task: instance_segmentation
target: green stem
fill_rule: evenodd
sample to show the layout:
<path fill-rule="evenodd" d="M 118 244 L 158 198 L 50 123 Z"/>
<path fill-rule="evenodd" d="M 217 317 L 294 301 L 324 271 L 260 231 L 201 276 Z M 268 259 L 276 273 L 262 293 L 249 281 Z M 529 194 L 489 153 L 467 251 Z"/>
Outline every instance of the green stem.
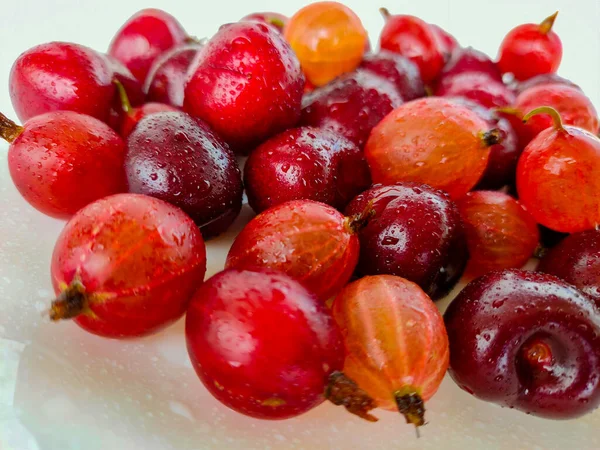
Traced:
<path fill-rule="evenodd" d="M 525 123 L 532 117 L 539 114 L 545 114 L 550 115 L 553 120 L 555 129 L 561 131 L 565 131 L 561 117 L 558 111 L 552 107 L 546 106 L 542 106 L 532 110 L 523 117 L 523 122 Z"/>
<path fill-rule="evenodd" d="M 119 80 L 115 79 L 113 82 L 117 88 L 121 103 L 122 110 L 127 114 L 131 113 L 132 107 L 126 91 L 123 85 Z"/>
<path fill-rule="evenodd" d="M 0 114 L 0 137 L 5 140 L 9 143 L 12 143 L 23 131 L 23 127 L 21 127 L 1 113 Z"/>
<path fill-rule="evenodd" d="M 546 34 L 547 34 L 551 31 L 555 21 L 559 12 L 557 10 L 556 12 L 542 21 L 539 27 L 541 33 Z"/>

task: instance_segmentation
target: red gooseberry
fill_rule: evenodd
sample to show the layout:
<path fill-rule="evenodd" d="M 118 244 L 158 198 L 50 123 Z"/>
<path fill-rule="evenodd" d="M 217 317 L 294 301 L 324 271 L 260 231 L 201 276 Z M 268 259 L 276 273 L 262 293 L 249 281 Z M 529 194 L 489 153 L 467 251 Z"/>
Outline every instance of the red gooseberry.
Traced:
<path fill-rule="evenodd" d="M 52 320 L 70 319 L 89 332 L 106 337 L 117 338 L 140 336 L 152 333 L 169 324 L 182 316 L 195 289 L 203 282 L 206 266 L 205 245 L 199 230 L 190 218 L 179 209 L 160 200 L 136 194 L 116 194 L 99 200 L 78 211 L 67 224 L 58 239 L 53 252 L 51 268 L 52 282 L 58 298 L 51 305 L 50 316 Z"/>
<path fill-rule="evenodd" d="M 281 33 L 283 33 L 285 27 L 289 21 L 289 18 L 282 14 L 274 12 L 257 12 L 245 16 L 239 21 L 255 21 L 264 23 L 272 26 L 276 29 Z"/>

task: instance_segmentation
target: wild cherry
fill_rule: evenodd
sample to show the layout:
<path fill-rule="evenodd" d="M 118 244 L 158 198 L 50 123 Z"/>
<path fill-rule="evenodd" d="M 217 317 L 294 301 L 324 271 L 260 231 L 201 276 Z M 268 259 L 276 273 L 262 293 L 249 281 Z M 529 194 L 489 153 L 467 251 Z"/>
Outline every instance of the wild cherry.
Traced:
<path fill-rule="evenodd" d="M 384 50 L 382 50 L 377 53 L 369 53 L 365 54 L 359 68 L 373 73 L 393 83 L 404 101 L 408 101 L 425 96 L 425 89 L 418 67 L 409 59 L 400 55 Z"/>
<path fill-rule="evenodd" d="M 534 217 L 537 222 L 556 231 L 570 233 L 594 228 L 600 224 L 600 209 L 598 205 L 600 197 L 600 139 L 589 132 L 580 128 L 563 124 L 557 111 L 548 107 L 539 107 L 525 116 L 526 121 L 537 114 L 550 115 L 554 121 L 554 126 L 539 133 L 524 150 L 519 160 L 517 168 L 517 189 L 520 201 Z"/>
<path fill-rule="evenodd" d="M 226 268 L 245 269 L 266 268 L 283 272 L 299 281 L 325 302 L 334 295 L 350 280 L 358 260 L 359 244 L 356 232 L 368 218 L 369 211 L 357 217 L 345 217 L 331 206 L 308 200 L 295 200 L 278 205 L 263 212 L 250 221 L 238 235 L 229 251 L 226 262 Z"/>
<path fill-rule="evenodd" d="M 10 96 L 15 110 L 20 121 L 24 122 L 37 115 L 59 110 L 68 110 L 89 115 L 104 121 L 108 120 L 110 107 L 116 90 L 112 83 L 113 71 L 108 60 L 101 54 L 89 48 L 76 44 L 61 42 L 52 42 L 34 47 L 21 54 L 12 66 L 9 83 Z"/>
<path fill-rule="evenodd" d="M 197 226 L 181 210 L 160 200 L 136 194 L 119 194 L 101 199 L 78 211 L 64 228 L 54 248 L 51 267 L 52 282 L 58 298 L 52 303 L 50 314 L 52 320 L 72 319 L 87 331 L 105 337 L 120 338 L 146 335 L 157 331 L 182 316 L 195 289 L 202 283 L 206 267 L 205 245 Z"/>
<path fill-rule="evenodd" d="M 389 113 L 395 108 L 402 104 L 403 100 L 395 86 L 390 82 L 370 72 L 361 69 L 340 77 L 327 85 L 316 89 L 304 97 L 301 124 L 317 127 L 329 128 L 344 136 L 362 148 L 366 142 L 372 129 Z"/>
<path fill-rule="evenodd" d="M 189 43 L 189 44 L 177 46 L 157 57 L 150 69 L 146 78 L 144 89 L 147 93 L 147 100 L 151 102 L 155 102 L 167 104 L 179 108 L 183 107 L 185 84 L 187 80 L 187 73 L 190 65 L 200 49 L 203 45 L 196 43 Z"/>
<path fill-rule="evenodd" d="M 108 54 L 122 62 L 143 85 L 148 72 L 155 59 L 164 52 L 186 41 L 188 37 L 180 23 L 172 16 L 164 11 L 156 9 L 144 9 L 131 16 L 118 31 L 110 44 Z"/>
<path fill-rule="evenodd" d="M 274 28 L 258 22 L 240 22 L 222 26 L 216 34 L 203 47 L 189 70 L 189 79 L 185 89 L 184 109 L 190 114 L 203 120 L 229 144 L 234 151 L 246 153 L 269 137 L 295 125 L 300 117 L 304 80 L 298 60 L 289 46 Z"/>
<path fill-rule="evenodd" d="M 291 278 L 281 273 L 269 271 L 226 270 L 210 278 L 196 293 L 188 309 L 186 319 L 186 335 L 188 351 L 197 374 L 211 394 L 228 407 L 248 416 L 264 419 L 284 419 L 299 415 L 317 406 L 324 401 L 324 392 L 331 372 L 341 369 L 343 362 L 343 346 L 340 333 L 327 309 L 316 296 Z"/>
<path fill-rule="evenodd" d="M 239 21 L 255 21 L 267 24 L 272 26 L 276 29 L 281 33 L 283 33 L 285 27 L 289 21 L 289 18 L 282 14 L 274 12 L 259 12 L 257 13 L 253 13 L 245 16 Z"/>
<path fill-rule="evenodd" d="M 236 218 L 241 208 L 243 190 L 240 172 L 233 154 L 226 145 L 206 124 L 182 112 L 161 112 L 144 117 L 137 125 L 128 138 L 125 166 L 129 191 L 159 198 L 177 206 L 184 210 L 201 229 L 205 239 L 219 234 L 226 230 Z"/>
<path fill-rule="evenodd" d="M 596 408 L 600 402 L 600 311 L 594 303 L 569 284 L 550 275 L 519 270 L 508 270 L 488 274 L 470 283 L 450 305 L 445 314 L 445 322 L 450 343 L 450 375 L 462 389 L 481 399 L 524 411 L 529 414 L 556 419 L 565 419 L 579 416 Z"/>
<path fill-rule="evenodd" d="M 348 7 L 337 2 L 327 1 L 313 3 L 306 6 L 298 11 L 289 21 L 284 30 L 285 37 L 298 57 L 307 79 L 315 86 L 321 86 L 326 84 L 342 74 L 354 70 L 360 63 L 368 42 L 367 33 L 358 16 Z"/>
<path fill-rule="evenodd" d="M 105 196 L 126 191 L 126 181 L 123 166 L 125 145 L 121 138 L 106 124 L 90 116 L 70 111 L 56 111 L 37 116 L 27 121 L 23 126 L 19 126 L 0 113 L 0 137 L 10 143 L 8 154 L 8 164 L 12 180 L 22 196 L 35 208 L 48 215 L 58 218 L 67 218 L 89 203 Z"/>
<path fill-rule="evenodd" d="M 490 126 L 475 113 L 465 107 L 445 99 L 431 97 L 413 101 L 402 105 L 384 118 L 373 130 L 365 147 L 365 153 L 374 183 L 392 184 L 402 181 L 411 181 L 427 184 L 435 188 L 445 190 L 454 199 L 459 198 L 473 188 L 485 170 L 488 161 L 489 147 L 499 142 L 499 133 L 497 129 L 490 130 Z"/>
<path fill-rule="evenodd" d="M 506 36 L 500 46 L 498 57 L 498 65 L 503 73 L 512 73 L 517 80 L 526 80 L 540 74 L 554 73 L 558 70 L 562 57 L 562 42 L 552 28 L 558 12 L 546 18 L 541 24 L 525 24 L 512 29 Z"/>
<path fill-rule="evenodd" d="M 250 206 L 258 213 L 273 206 L 292 200 L 308 199 L 325 203 L 339 209 L 343 209 L 353 197 L 370 186 L 371 182 L 369 170 L 362 151 L 353 143 L 342 136 L 330 130 L 308 127 L 301 127 L 286 131 L 268 140 L 252 152 L 245 165 L 244 180 Z"/>
<path fill-rule="evenodd" d="M 416 17 L 407 15 L 391 15 L 386 8 L 380 9 L 385 21 L 385 24 L 380 37 L 380 48 L 397 53 L 410 59 L 418 66 L 424 83 L 429 84 L 440 74 L 444 64 L 444 49 L 440 47 L 437 35 L 427 23 Z"/>
<path fill-rule="evenodd" d="M 358 232 L 360 244 L 360 254 L 357 272 L 363 275 L 389 274 L 403 277 L 417 284 L 433 299 L 440 299 L 454 286 L 461 276 L 468 257 L 465 237 L 458 209 L 445 193 L 424 185 L 413 183 L 398 183 L 390 186 L 377 185 L 357 196 L 348 206 L 345 211 L 348 216 L 359 214 L 369 206 L 373 209 L 374 213 L 364 228 Z"/>
<path fill-rule="evenodd" d="M 350 284 L 335 298 L 332 309 L 334 318 L 341 330 L 346 350 L 346 357 L 343 370 L 344 375 L 354 381 L 380 408 L 399 412 L 405 416 L 407 423 L 419 426 L 424 424 L 425 402 L 433 396 L 441 383 L 449 363 L 448 339 L 441 314 L 431 300 L 416 284 L 399 277 L 388 275 L 377 275 L 363 278 Z M 361 408 L 352 399 L 356 393 L 349 389 L 345 392 L 335 389 L 341 378 L 335 376 L 328 387 L 329 399 L 335 403 L 352 406 L 347 410 L 373 421 L 368 411 L 375 406 L 368 402 Z M 359 398 L 364 396 L 362 392 L 358 392 Z"/>
<path fill-rule="evenodd" d="M 435 95 L 443 97 L 464 97 L 475 102 L 487 108 L 504 107 L 514 104 L 515 98 L 515 94 L 502 81 L 498 81 L 492 78 L 485 73 L 481 72 L 462 72 L 462 73 L 443 78 L 440 81 L 435 91 Z"/>
<path fill-rule="evenodd" d="M 478 191 L 468 193 L 456 202 L 463 222 L 469 251 L 469 261 L 466 272 L 472 277 L 477 277 L 491 271 L 513 268 L 521 268 L 533 255 L 539 243 L 539 231 L 536 222 L 529 213 L 517 200 L 505 193 L 490 191 Z"/>
<path fill-rule="evenodd" d="M 536 270 L 556 276 L 575 286 L 582 292 L 594 300 L 600 308 L 600 231 L 595 229 L 569 235 L 547 253 L 541 260 Z"/>

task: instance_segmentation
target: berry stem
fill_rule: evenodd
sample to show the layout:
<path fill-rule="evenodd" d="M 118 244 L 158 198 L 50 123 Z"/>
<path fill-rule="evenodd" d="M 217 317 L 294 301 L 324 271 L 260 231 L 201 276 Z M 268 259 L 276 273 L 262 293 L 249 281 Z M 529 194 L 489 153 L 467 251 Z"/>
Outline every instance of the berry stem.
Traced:
<path fill-rule="evenodd" d="M 551 31 L 555 21 L 559 12 L 560 11 L 556 11 L 556 12 L 542 21 L 539 27 L 541 33 L 543 34 L 547 34 Z"/>
<path fill-rule="evenodd" d="M 387 8 L 383 7 L 379 8 L 379 11 L 383 17 L 385 21 L 388 21 L 391 16 L 391 14 Z"/>
<path fill-rule="evenodd" d="M 75 317 L 82 313 L 88 306 L 88 301 L 83 284 L 79 281 L 76 280 L 71 283 L 68 288 L 63 291 L 52 303 L 49 314 L 52 321 L 56 321 L 66 319 L 70 319 Z"/>
<path fill-rule="evenodd" d="M 1 113 L 0 114 L 0 137 L 9 143 L 12 143 L 23 131 L 23 127 L 21 127 Z"/>
<path fill-rule="evenodd" d="M 373 207 L 373 200 L 371 200 L 364 209 L 361 213 L 345 218 L 344 225 L 347 230 L 352 234 L 356 234 L 366 227 L 371 219 L 376 213 Z"/>
<path fill-rule="evenodd" d="M 503 139 L 500 130 L 496 128 L 483 132 L 482 132 L 480 136 L 485 146 L 488 147 L 501 143 Z"/>
<path fill-rule="evenodd" d="M 283 28 L 285 27 L 285 23 L 280 19 L 275 17 L 272 17 L 267 20 L 270 24 L 271 24 L 279 28 Z"/>
<path fill-rule="evenodd" d="M 379 420 L 368 412 L 377 407 L 375 401 L 351 379 L 341 372 L 337 371 L 331 374 L 329 378 L 329 382 L 326 388 L 325 397 L 334 404 L 340 406 L 344 406 L 347 411 L 364 419 L 371 422 L 375 422 Z"/>
<path fill-rule="evenodd" d="M 525 123 L 532 117 L 539 114 L 545 114 L 550 115 L 553 120 L 555 129 L 561 131 L 565 131 L 561 117 L 558 111 L 552 107 L 546 106 L 542 106 L 532 110 L 523 117 L 523 122 Z"/>
<path fill-rule="evenodd" d="M 510 107 L 496 107 L 498 108 L 493 108 L 492 111 L 496 113 L 502 113 L 517 117 L 522 119 L 522 112 L 518 109 Z"/>
<path fill-rule="evenodd" d="M 425 409 L 423 400 L 415 388 L 411 386 L 408 386 L 395 392 L 394 397 L 400 413 L 403 414 L 408 424 L 412 424 L 416 427 L 424 425 L 424 417 Z"/>
<path fill-rule="evenodd" d="M 131 113 L 132 107 L 126 91 L 123 85 L 119 80 L 116 79 L 112 81 L 115 85 L 118 91 L 119 96 L 121 103 L 122 110 L 127 114 Z"/>

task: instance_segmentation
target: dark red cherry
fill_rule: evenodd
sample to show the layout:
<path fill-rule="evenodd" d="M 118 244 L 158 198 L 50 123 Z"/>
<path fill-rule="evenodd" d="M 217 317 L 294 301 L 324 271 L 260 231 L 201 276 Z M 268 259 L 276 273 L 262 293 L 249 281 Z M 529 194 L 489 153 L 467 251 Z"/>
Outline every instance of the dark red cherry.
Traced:
<path fill-rule="evenodd" d="M 445 66 L 440 75 L 439 80 L 442 81 L 446 78 L 466 72 L 473 72 L 485 74 L 498 82 L 502 82 L 502 75 L 495 62 L 493 62 L 489 56 L 482 52 L 471 47 L 468 47 L 457 50 Z"/>
<path fill-rule="evenodd" d="M 329 128 L 341 134 L 362 148 L 368 138 L 372 128 L 378 124 L 388 113 L 404 102 L 395 86 L 390 82 L 366 70 L 359 70 L 342 76 L 332 82 L 309 93 L 304 97 L 301 124 Z"/>
<path fill-rule="evenodd" d="M 239 21 L 255 21 L 267 24 L 272 26 L 279 31 L 281 34 L 289 20 L 287 16 L 274 12 L 259 12 L 257 13 L 253 13 L 245 16 Z"/>
<path fill-rule="evenodd" d="M 369 53 L 365 54 L 361 63 L 360 68 L 373 73 L 389 81 L 394 84 L 404 101 L 408 101 L 425 96 L 425 92 L 424 85 L 419 72 L 418 66 L 409 59 L 400 55 L 385 50 L 381 50 L 377 53 Z"/>
<path fill-rule="evenodd" d="M 193 43 L 175 47 L 164 53 L 155 60 L 150 69 L 147 76 L 144 88 L 147 94 L 147 100 L 155 102 L 162 103 L 181 108 L 183 105 L 185 84 L 187 80 L 187 73 L 190 65 L 200 49 L 203 45 L 197 43 Z"/>
<path fill-rule="evenodd" d="M 217 235 L 226 230 L 237 216 L 241 208 L 242 192 L 241 175 L 234 157 L 224 142 L 203 123 L 182 112 L 163 112 L 150 115 L 142 119 L 130 135 L 127 141 L 128 148 L 125 160 L 125 167 L 130 192 L 145 194 L 164 200 L 181 208 L 191 217 L 200 228 L 205 239 Z"/>
<path fill-rule="evenodd" d="M 300 117 L 302 97 L 305 81 L 298 59 L 280 33 L 270 26 L 255 22 L 239 22 L 222 26 L 201 50 L 189 70 L 189 79 L 185 89 L 184 109 L 190 114 L 203 120 L 229 144 L 234 151 L 245 154 L 270 137 L 295 125 Z"/>
<path fill-rule="evenodd" d="M 308 127 L 302 127 L 283 132 L 267 141 L 252 152 L 246 163 L 244 180 L 250 206 L 258 213 L 273 206 L 292 200 L 307 199 L 325 203 L 342 210 L 353 197 L 370 186 L 371 180 L 368 166 L 362 152 L 356 145 L 340 135 L 330 130 Z"/>
<path fill-rule="evenodd" d="M 554 275 L 570 283 L 594 300 L 600 308 L 600 230 L 589 230 L 584 232 L 574 233 L 565 238 L 542 258 L 537 270 Z"/>
<path fill-rule="evenodd" d="M 360 242 L 360 255 L 357 270 L 362 275 L 373 275 L 386 274 L 400 276 L 416 283 L 429 295 L 434 299 L 442 298 L 459 279 L 467 262 L 467 247 L 459 212 L 456 206 L 445 193 L 425 185 L 413 183 L 399 183 L 391 186 L 375 186 L 355 198 L 347 207 L 346 214 L 350 216 L 363 212 L 371 203 L 375 214 L 358 234 Z"/>
<path fill-rule="evenodd" d="M 573 82 L 554 73 L 548 74 L 542 74 L 524 81 L 515 83 L 514 88 L 516 94 L 518 95 L 524 91 L 530 88 L 541 85 L 548 84 L 562 84 L 581 90 L 579 86 Z"/>
<path fill-rule="evenodd" d="M 515 93 L 503 83 L 491 77 L 483 72 L 462 72 L 462 73 L 443 78 L 438 85 L 435 94 L 436 96 L 447 97 L 464 97 L 477 103 L 484 107 L 488 108 L 505 107 L 513 104 L 515 100 Z"/>
<path fill-rule="evenodd" d="M 164 52 L 184 42 L 188 37 L 180 23 L 172 16 L 164 11 L 156 9 L 145 9 L 138 12 L 131 17 L 127 21 L 115 35 L 108 50 L 108 54 L 120 61 L 126 66 L 141 83 L 145 82 L 146 76 L 154 60 Z"/>
<path fill-rule="evenodd" d="M 588 298 L 572 286 L 552 275 L 518 270 L 489 273 L 471 282 L 450 305 L 445 314 L 445 322 L 450 343 L 450 375 L 459 386 L 478 398 L 539 416 L 556 419 L 565 419 L 580 416 L 595 409 L 600 404 L 600 309 Z"/>

